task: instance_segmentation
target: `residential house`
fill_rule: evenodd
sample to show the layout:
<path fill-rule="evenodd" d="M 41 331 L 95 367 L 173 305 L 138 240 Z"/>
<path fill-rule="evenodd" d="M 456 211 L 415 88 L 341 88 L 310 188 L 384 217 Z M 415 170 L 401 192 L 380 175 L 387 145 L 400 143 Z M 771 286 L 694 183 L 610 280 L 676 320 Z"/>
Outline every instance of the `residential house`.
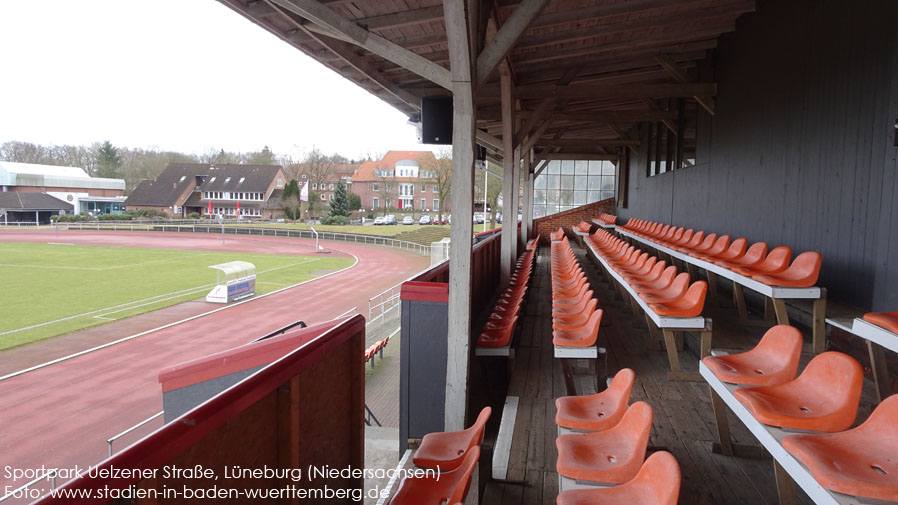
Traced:
<path fill-rule="evenodd" d="M 352 178 L 353 191 L 361 197 L 363 209 L 372 210 L 387 208 L 410 209 L 435 213 L 439 206 L 439 193 L 437 185 L 436 160 L 431 151 L 390 151 L 380 160 L 363 162 Z M 448 202 L 444 202 L 443 212 L 448 212 L 449 208 Z"/>

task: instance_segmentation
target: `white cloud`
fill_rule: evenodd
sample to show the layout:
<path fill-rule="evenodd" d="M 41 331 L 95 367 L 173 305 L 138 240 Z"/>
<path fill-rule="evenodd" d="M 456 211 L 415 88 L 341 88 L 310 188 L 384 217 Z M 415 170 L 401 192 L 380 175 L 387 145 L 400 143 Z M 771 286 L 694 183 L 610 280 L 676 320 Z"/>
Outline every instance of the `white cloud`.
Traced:
<path fill-rule="evenodd" d="M 108 139 L 117 146 L 150 147 L 200 153 L 212 148 L 236 151 L 256 150 L 267 144 L 274 152 L 300 155 L 314 145 L 325 152 L 338 152 L 349 157 L 390 149 L 422 149 L 404 115 L 225 6 L 210 0 L 30 0 L 22 2 L 0 2 L 0 45 L 4 70 L 0 79 L 0 141 L 17 140 L 48 144 L 87 144 Z"/>

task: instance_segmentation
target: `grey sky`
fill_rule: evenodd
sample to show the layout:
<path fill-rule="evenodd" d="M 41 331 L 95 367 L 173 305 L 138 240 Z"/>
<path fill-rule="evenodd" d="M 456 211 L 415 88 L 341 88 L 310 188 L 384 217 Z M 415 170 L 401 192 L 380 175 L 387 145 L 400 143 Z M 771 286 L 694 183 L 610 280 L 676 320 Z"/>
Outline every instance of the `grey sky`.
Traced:
<path fill-rule="evenodd" d="M 267 145 L 278 153 L 298 156 L 315 146 L 328 153 L 335 151 L 350 157 L 393 149 L 422 149 L 404 115 L 214 0 L 0 0 L 0 59 L 4 68 L 0 80 L 0 141 L 17 140 L 46 144 L 86 144 L 107 139 L 118 146 L 151 147 L 197 153 L 213 149 L 252 151 Z"/>

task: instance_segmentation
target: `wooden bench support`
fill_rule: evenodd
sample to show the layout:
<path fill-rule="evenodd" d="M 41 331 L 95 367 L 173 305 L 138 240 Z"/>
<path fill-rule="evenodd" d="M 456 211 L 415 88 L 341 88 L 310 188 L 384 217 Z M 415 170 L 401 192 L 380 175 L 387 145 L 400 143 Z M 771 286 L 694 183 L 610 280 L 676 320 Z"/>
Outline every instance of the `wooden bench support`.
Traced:
<path fill-rule="evenodd" d="M 866 341 L 871 364 L 872 374 L 874 379 L 875 387 L 879 403 L 891 394 L 891 384 L 890 384 L 886 360 L 883 347 L 872 341 L 868 340 Z"/>
<path fill-rule="evenodd" d="M 706 271 L 708 280 L 708 292 L 711 298 L 717 303 L 722 306 L 722 301 L 718 299 L 717 284 L 717 275 L 709 270 Z"/>
<path fill-rule="evenodd" d="M 790 475 L 786 472 L 778 462 L 774 459 L 773 464 L 778 496 L 780 505 L 797 505 L 797 501 L 796 486 L 794 481 Z"/>
<path fill-rule="evenodd" d="M 743 286 L 737 282 L 733 281 L 733 286 L 734 300 L 739 316 L 740 321 L 744 322 L 748 320 L 749 316 L 745 299 L 744 294 Z"/>
<path fill-rule="evenodd" d="M 664 328 L 662 332 L 670 366 L 670 371 L 667 378 L 672 381 L 683 382 L 700 382 L 703 380 L 699 374 L 695 372 L 683 372 L 681 368 L 678 353 L 683 347 L 682 342 L 684 330 Z M 710 355 L 712 339 L 712 329 L 710 325 L 710 321 L 707 321 L 704 329 L 699 332 L 700 336 L 700 360 L 706 356 Z"/>
<path fill-rule="evenodd" d="M 812 331 L 813 335 L 812 339 L 813 353 L 818 354 L 824 352 L 826 347 L 825 326 L 827 290 L 822 287 L 819 299 L 813 300 L 813 314 Z"/>

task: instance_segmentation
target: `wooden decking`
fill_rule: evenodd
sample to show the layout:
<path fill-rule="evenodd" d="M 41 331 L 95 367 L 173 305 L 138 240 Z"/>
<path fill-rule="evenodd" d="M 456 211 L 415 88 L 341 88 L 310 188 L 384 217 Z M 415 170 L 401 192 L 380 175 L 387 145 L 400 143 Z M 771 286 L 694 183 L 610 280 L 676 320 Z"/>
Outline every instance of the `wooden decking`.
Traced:
<path fill-rule="evenodd" d="M 604 314 L 599 343 L 608 349 L 608 372 L 611 376 L 625 366 L 633 369 L 637 377 L 630 402 L 643 400 L 652 405 L 655 415 L 649 448 L 663 448 L 674 454 L 680 464 L 683 476 L 679 504 L 778 504 L 772 460 L 768 457 L 758 459 L 730 457 L 712 453 L 712 444 L 718 439 L 707 385 L 703 382 L 671 382 L 667 380 L 668 365 L 665 352 L 658 343 L 651 341 L 642 316 L 634 317 L 627 304 L 615 299 L 615 292 L 598 275 L 596 267 L 580 248 L 576 250 Z M 553 357 L 551 338 L 551 292 L 548 273 L 549 249 L 544 247 L 540 253 L 521 327 L 514 364 L 511 370 L 506 394 L 519 397 L 518 417 L 512 444 L 508 475 L 509 482 L 490 481 L 486 485 L 482 502 L 486 505 L 554 505 L 558 487 L 555 440 L 557 435 L 554 400 L 566 393 L 559 363 Z M 720 300 L 708 300 L 705 315 L 714 319 L 712 348 L 743 349 L 753 346 L 771 324 L 755 317 L 749 323 L 739 323 L 735 307 L 720 307 Z M 684 370 L 697 370 L 698 337 L 690 334 L 686 339 L 682 360 Z M 758 445 L 754 438 L 731 413 L 730 424 L 735 443 Z M 581 395 L 595 392 L 594 378 L 589 375 L 578 375 L 578 387 Z M 866 418 L 871 408 L 872 384 L 866 384 L 859 420 Z M 799 504 L 811 502 L 799 489 Z M 494 390 L 493 408 L 502 406 Z M 803 355 L 802 368 L 812 355 Z M 811 331 L 803 329 L 808 343 Z"/>

